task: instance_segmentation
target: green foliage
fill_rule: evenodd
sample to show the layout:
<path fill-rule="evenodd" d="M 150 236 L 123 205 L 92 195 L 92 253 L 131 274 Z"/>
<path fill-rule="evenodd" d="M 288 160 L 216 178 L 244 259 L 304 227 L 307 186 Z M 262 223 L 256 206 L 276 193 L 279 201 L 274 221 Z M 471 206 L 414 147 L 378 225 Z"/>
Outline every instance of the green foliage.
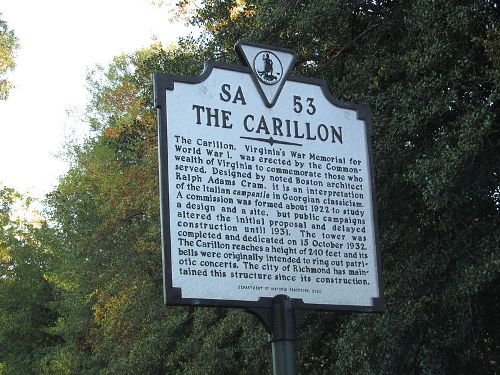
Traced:
<path fill-rule="evenodd" d="M 15 68 L 15 52 L 19 46 L 18 45 L 18 41 L 13 31 L 9 30 L 7 22 L 0 18 L 0 100 L 6 100 L 9 92 L 12 87 L 12 83 L 6 78 L 6 74 Z"/>
<path fill-rule="evenodd" d="M 194 51 L 165 50 L 157 45 L 130 55 L 117 57 L 109 69 L 99 68 L 89 76 L 89 83 L 93 97 L 86 115 L 96 134 L 82 146 L 73 150 L 73 167 L 48 200 L 58 239 L 57 259 L 51 279 L 57 286 L 61 296 L 56 308 L 61 318 L 52 330 L 65 338 L 59 353 L 74 353 L 64 361 L 67 373 L 112 374 L 162 373 L 184 367 L 171 359 L 177 356 L 190 358 L 191 348 L 183 348 L 178 341 L 184 330 L 192 330 L 193 313 L 180 309 L 165 310 L 161 297 L 162 293 L 161 267 L 158 186 L 157 177 L 156 122 L 151 83 L 151 74 L 156 71 L 172 70 L 183 71 L 188 74 L 199 74 L 201 63 L 195 56 Z M 55 354 L 46 360 L 48 368 L 55 368 L 60 358 Z"/>
<path fill-rule="evenodd" d="M 0 185 L 0 373 L 6 375 L 39 373 L 42 359 L 51 346 L 57 344 L 57 337 L 47 334 L 47 329 L 55 319 L 55 315 L 50 307 L 50 303 L 53 298 L 53 289 L 47 280 L 46 272 L 50 263 L 50 250 L 42 245 L 47 227 L 41 222 L 33 224 L 21 216 L 28 211 L 30 200 L 24 198 L 13 190 Z"/>

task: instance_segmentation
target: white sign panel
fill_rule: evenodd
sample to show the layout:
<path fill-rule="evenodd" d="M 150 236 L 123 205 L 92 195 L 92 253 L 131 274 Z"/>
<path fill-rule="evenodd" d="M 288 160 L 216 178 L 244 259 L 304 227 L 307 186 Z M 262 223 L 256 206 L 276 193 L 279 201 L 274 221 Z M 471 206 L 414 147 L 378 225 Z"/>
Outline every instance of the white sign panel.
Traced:
<path fill-rule="evenodd" d="M 160 74 L 155 76 L 156 99 L 160 110 L 159 132 L 166 303 L 241 306 L 258 306 L 267 299 L 282 294 L 303 302 L 307 308 L 326 309 L 378 310 L 383 308 L 372 187 L 368 108 L 334 101 L 320 82 L 297 77 L 286 77 L 288 68 L 276 70 L 277 61 L 265 68 L 266 61 L 279 55 L 279 51 L 268 57 L 272 50 L 256 51 L 252 49 L 254 62 L 260 55 L 264 89 L 257 88 L 258 68 L 212 63 L 207 65 L 202 76 L 193 78 Z M 273 89 L 266 99 L 267 80 L 281 81 L 281 87 Z"/>

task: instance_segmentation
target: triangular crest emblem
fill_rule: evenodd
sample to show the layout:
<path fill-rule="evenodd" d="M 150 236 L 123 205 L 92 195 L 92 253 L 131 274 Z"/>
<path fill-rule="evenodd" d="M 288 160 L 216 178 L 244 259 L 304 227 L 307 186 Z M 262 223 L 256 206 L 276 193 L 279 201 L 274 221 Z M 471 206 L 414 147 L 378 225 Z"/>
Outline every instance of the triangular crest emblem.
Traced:
<path fill-rule="evenodd" d="M 241 61 L 251 69 L 253 80 L 266 106 L 273 107 L 276 102 L 293 65 L 296 56 L 294 51 L 286 49 L 240 41 L 235 46 L 236 51 Z"/>

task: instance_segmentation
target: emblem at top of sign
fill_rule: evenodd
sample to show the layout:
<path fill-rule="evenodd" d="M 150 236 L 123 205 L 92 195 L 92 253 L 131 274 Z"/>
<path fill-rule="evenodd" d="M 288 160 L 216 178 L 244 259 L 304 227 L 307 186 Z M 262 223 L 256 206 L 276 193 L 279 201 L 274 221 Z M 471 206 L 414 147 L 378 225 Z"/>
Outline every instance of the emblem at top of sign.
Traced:
<path fill-rule="evenodd" d="M 287 49 L 240 41 L 235 46 L 236 51 L 242 62 L 250 68 L 254 83 L 266 106 L 273 107 L 276 102 L 290 72 L 295 60 L 295 52 Z"/>
<path fill-rule="evenodd" d="M 275 85 L 282 79 L 283 75 L 283 68 L 281 62 L 277 56 L 273 52 L 269 51 L 261 51 L 255 57 L 253 65 L 253 69 L 257 74 L 258 79 L 264 83 L 270 85 Z"/>

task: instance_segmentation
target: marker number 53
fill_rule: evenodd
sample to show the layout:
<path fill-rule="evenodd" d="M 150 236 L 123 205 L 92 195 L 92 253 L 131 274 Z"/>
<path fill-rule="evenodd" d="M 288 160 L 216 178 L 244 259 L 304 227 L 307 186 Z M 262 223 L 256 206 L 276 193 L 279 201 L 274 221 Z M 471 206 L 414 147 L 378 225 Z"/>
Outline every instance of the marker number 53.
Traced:
<path fill-rule="evenodd" d="M 304 106 L 302 102 L 302 98 L 298 95 L 294 95 L 293 100 L 293 108 L 294 112 L 299 113 L 300 113 L 304 110 Z M 316 106 L 312 103 L 314 102 L 314 98 L 306 98 L 306 111 L 309 115 L 313 115 L 316 111 Z"/>

